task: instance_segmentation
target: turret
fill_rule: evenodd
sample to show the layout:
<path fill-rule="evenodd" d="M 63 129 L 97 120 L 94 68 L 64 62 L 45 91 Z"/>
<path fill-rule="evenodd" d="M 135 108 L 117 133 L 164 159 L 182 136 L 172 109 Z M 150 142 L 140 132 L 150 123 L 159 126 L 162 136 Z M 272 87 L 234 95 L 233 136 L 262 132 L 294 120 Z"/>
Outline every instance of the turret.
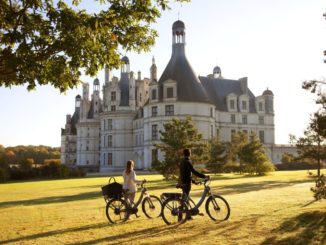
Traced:
<path fill-rule="evenodd" d="M 274 95 L 272 91 L 267 88 L 263 93 L 264 94 L 262 94 L 265 99 L 265 109 L 266 113 L 271 114 L 275 113 L 274 112 Z"/>
<path fill-rule="evenodd" d="M 127 56 L 124 56 L 121 60 L 121 76 L 119 84 L 120 92 L 121 93 L 120 100 L 120 106 L 129 106 L 129 95 L 130 77 L 130 67 L 129 60 Z"/>
<path fill-rule="evenodd" d="M 99 94 L 100 88 L 100 83 L 98 78 L 96 78 L 95 80 L 94 78 L 93 87 L 93 114 L 94 118 L 97 118 L 99 114 L 100 102 Z"/>
<path fill-rule="evenodd" d="M 75 98 L 75 109 L 76 111 L 78 107 L 78 110 L 80 108 L 81 100 L 81 96 L 79 95 L 78 94 Z"/>

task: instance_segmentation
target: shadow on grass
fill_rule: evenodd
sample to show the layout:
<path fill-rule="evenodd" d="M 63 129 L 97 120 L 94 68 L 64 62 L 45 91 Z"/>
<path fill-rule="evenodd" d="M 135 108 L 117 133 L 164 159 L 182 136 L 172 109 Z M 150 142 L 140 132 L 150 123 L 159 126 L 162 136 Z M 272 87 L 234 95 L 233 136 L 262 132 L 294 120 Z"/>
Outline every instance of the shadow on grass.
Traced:
<path fill-rule="evenodd" d="M 73 195 L 57 196 L 51 196 L 34 199 L 26 200 L 18 200 L 2 202 L 0 204 L 0 208 L 4 208 L 18 205 L 22 205 L 26 206 L 58 203 L 62 203 L 69 202 L 87 200 L 94 199 L 102 197 L 101 186 L 94 185 L 94 191 L 86 192 Z M 212 187 L 212 193 L 220 195 L 229 195 L 249 192 L 262 190 L 279 188 L 291 186 L 300 183 L 304 183 L 308 181 L 304 179 L 302 180 L 290 181 L 279 182 L 281 181 L 260 181 L 249 183 L 243 183 L 225 186 L 223 187 Z M 180 189 L 175 188 L 176 181 L 167 181 L 163 180 L 156 180 L 148 182 L 147 187 L 149 193 L 155 190 L 161 190 L 161 193 L 163 193 L 165 189 L 173 189 L 172 192 L 181 192 Z M 196 190 L 191 192 L 191 197 L 201 197 L 203 190 Z"/>
<path fill-rule="evenodd" d="M 86 231 L 91 229 L 95 229 L 107 227 L 109 225 L 106 223 L 97 223 L 99 224 L 95 224 L 78 227 L 73 228 L 69 228 L 51 231 L 41 233 L 25 236 L 20 237 L 12 239 L 0 241 L 0 244 L 7 244 L 17 242 L 22 242 L 28 240 L 33 240 L 46 237 L 52 236 L 61 235 L 65 233 L 74 232 L 79 232 Z"/>
<path fill-rule="evenodd" d="M 242 183 L 231 185 L 224 186 L 220 187 L 215 186 L 211 187 L 211 189 L 212 193 L 220 195 L 228 195 L 245 193 L 253 191 L 256 191 L 272 189 L 277 189 L 291 186 L 302 183 L 307 183 L 308 181 L 304 179 L 303 180 L 287 181 L 260 181 L 249 183 Z M 192 193 L 192 196 L 197 197 L 201 196 L 202 192 L 203 191 L 197 190 L 195 190 L 197 191 Z"/>
<path fill-rule="evenodd" d="M 73 195 L 57 196 L 52 196 L 39 198 L 35 199 L 25 200 L 21 200 L 2 202 L 0 204 L 0 208 L 4 208 L 19 205 L 27 206 L 36 205 L 49 204 L 58 203 L 62 203 L 75 201 L 88 200 L 97 198 L 101 196 L 102 196 L 100 190 L 98 191 L 81 193 Z"/>
<path fill-rule="evenodd" d="M 272 236 L 266 239 L 261 245 L 280 244 L 326 244 L 326 212 L 318 211 L 314 211 L 301 214 L 293 218 L 288 220 L 283 223 L 276 229 L 272 230 Z M 281 237 L 283 235 L 286 237 Z"/>
<path fill-rule="evenodd" d="M 136 241 L 138 239 L 152 236 L 159 233 L 160 234 L 164 233 L 169 234 L 177 227 L 181 227 L 181 225 L 170 226 L 162 225 L 157 227 L 153 227 L 131 232 L 125 232 L 115 235 L 111 235 L 107 237 L 89 241 L 78 243 L 73 244 L 95 244 L 107 241 L 111 242 L 117 240 L 125 239 L 128 241 L 132 240 Z M 79 227 L 62 229 L 51 231 L 30 235 L 7 240 L 0 241 L 0 244 L 8 244 L 18 242 L 24 242 L 52 236 L 62 235 L 67 233 L 80 232 L 86 232 L 95 229 L 109 228 L 111 225 L 107 223 L 98 223 L 96 224 L 88 225 Z M 125 225 L 124 223 L 120 224 L 114 226 Z"/>

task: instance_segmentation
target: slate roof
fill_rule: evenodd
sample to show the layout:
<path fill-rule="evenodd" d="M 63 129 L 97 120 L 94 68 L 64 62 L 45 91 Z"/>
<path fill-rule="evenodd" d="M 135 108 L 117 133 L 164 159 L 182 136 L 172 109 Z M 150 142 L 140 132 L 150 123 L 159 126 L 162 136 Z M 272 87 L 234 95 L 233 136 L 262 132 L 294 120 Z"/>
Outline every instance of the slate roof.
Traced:
<path fill-rule="evenodd" d="M 185 55 L 184 44 L 178 43 L 173 45 L 173 49 L 172 56 L 169 62 L 161 76 L 158 82 L 159 90 L 159 100 L 162 101 L 163 97 L 163 82 L 169 79 L 171 79 L 177 82 L 177 101 L 196 102 L 209 102 L 209 100 L 205 90 L 198 78 L 195 74 Z"/>
<path fill-rule="evenodd" d="M 129 84 L 130 82 L 129 73 L 121 73 L 121 78 L 119 82 L 119 86 L 121 93 L 120 107 L 121 106 L 129 106 Z"/>
<path fill-rule="evenodd" d="M 243 95 L 244 93 L 241 88 L 240 81 L 238 80 L 234 80 L 219 78 L 211 78 L 200 76 L 199 79 L 203 85 L 209 97 L 210 101 L 214 104 L 215 104 L 216 108 L 221 111 L 228 111 L 227 108 L 227 96 L 232 93 L 233 93 L 238 96 Z M 253 93 L 251 92 L 249 88 L 247 93 L 249 97 L 249 112 L 253 113 L 256 112 L 255 105 L 255 97 Z"/>

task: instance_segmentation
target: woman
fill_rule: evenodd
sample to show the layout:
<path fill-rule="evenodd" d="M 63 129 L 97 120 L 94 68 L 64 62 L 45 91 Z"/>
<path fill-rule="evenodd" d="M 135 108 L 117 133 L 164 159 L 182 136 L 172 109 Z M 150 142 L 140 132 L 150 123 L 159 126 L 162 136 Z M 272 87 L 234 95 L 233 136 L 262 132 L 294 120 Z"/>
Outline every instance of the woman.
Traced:
<path fill-rule="evenodd" d="M 131 160 L 127 161 L 125 172 L 124 170 L 123 174 L 124 182 L 123 188 L 127 193 L 127 198 L 132 202 L 134 201 L 136 190 L 137 192 L 137 184 L 141 184 L 147 180 L 145 180 L 141 181 L 136 179 L 136 174 L 134 170 L 134 162 Z"/>

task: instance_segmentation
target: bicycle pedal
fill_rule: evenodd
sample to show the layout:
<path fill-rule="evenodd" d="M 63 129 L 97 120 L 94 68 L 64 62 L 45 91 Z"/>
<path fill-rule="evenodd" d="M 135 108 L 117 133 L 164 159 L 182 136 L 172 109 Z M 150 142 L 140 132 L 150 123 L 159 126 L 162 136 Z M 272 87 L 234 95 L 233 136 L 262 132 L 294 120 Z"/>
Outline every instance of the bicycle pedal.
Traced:
<path fill-rule="evenodd" d="M 199 216 L 204 216 L 204 213 L 198 213 Z"/>
<path fill-rule="evenodd" d="M 141 215 L 135 214 L 136 218 L 139 218 L 140 216 Z"/>

